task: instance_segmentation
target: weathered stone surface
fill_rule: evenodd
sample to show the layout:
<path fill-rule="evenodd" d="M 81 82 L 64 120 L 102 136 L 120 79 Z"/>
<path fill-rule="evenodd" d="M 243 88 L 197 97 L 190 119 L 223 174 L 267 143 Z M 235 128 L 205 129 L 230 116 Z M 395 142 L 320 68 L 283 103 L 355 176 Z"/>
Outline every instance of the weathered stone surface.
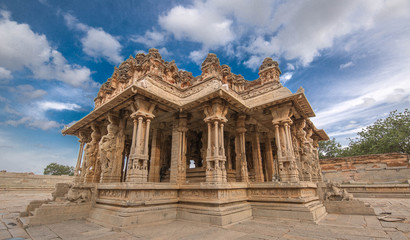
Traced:
<path fill-rule="evenodd" d="M 27 239 L 144 239 L 218 239 L 408 239 L 409 234 L 408 221 L 400 222 L 379 222 L 375 216 L 345 215 L 329 214 L 317 224 L 296 220 L 283 219 L 253 218 L 223 227 L 214 226 L 204 223 L 177 220 L 162 222 L 155 222 L 148 224 L 134 226 L 121 232 L 116 232 L 109 228 L 105 228 L 100 225 L 83 220 L 72 220 L 40 226 L 28 226 L 27 231 L 28 236 L 23 236 Z M 0 205 L 0 223 L 3 223 L 3 219 L 7 214 L 9 205 L 15 209 L 24 210 L 24 205 L 34 198 L 43 199 L 51 196 L 47 195 L 22 193 L 16 199 L 16 192 L 0 192 L 0 200 L 8 205 Z M 389 211 L 394 215 L 400 214 L 410 219 L 410 199 L 378 199 L 360 199 L 370 203 L 375 208 L 379 207 L 381 211 Z M 24 235 L 24 229 L 20 227 L 7 230 L 0 230 L 0 239 L 9 238 L 13 236 Z M 13 197 L 16 201 L 4 201 Z"/>
<path fill-rule="evenodd" d="M 32 173 L 24 173 L 4 172 L 0 172 L 0 190 L 9 191 L 26 191 L 51 192 L 54 190 L 56 183 L 70 183 L 73 181 L 73 177 L 69 176 L 63 176 L 41 175 L 36 175 Z"/>
<path fill-rule="evenodd" d="M 323 172 L 324 178 L 326 181 L 340 183 L 361 183 L 370 184 L 393 183 L 408 183 L 410 172 L 410 162 L 407 154 L 395 153 L 391 153 L 387 154 L 379 154 L 350 157 L 323 159 L 319 161 Z"/>

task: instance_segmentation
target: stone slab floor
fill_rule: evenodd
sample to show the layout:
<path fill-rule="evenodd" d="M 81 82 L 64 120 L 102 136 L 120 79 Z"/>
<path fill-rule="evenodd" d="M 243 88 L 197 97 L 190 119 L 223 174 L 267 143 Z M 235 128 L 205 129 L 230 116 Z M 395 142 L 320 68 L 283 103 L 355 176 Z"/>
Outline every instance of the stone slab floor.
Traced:
<path fill-rule="evenodd" d="M 181 221 L 173 221 L 140 226 L 121 232 L 116 232 L 96 224 L 83 220 L 36 226 L 23 229 L 15 220 L 19 213 L 23 210 L 30 200 L 51 198 L 51 194 L 41 193 L 13 192 L 0 192 L 0 239 L 32 239 L 36 240 L 59 239 L 159 239 L 169 240 L 174 239 L 209 239 L 213 240 L 224 239 L 296 239 L 304 240 L 313 239 L 410 239 L 410 199 L 362 199 L 374 206 L 376 213 L 390 212 L 395 216 L 403 216 L 408 219 L 403 222 L 386 222 L 380 221 L 374 216 L 341 215 L 329 214 L 318 224 L 287 220 L 272 220 L 259 218 L 245 221 L 225 227 L 218 227 L 200 223 Z"/>

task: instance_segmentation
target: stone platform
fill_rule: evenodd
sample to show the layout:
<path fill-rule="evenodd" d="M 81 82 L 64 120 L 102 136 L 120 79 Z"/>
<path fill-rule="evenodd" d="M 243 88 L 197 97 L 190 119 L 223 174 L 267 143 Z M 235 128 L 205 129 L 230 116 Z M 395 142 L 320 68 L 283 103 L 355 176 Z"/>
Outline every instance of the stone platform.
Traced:
<path fill-rule="evenodd" d="M 151 183 L 141 184 L 123 183 L 107 184 L 101 183 L 97 185 L 97 194 L 94 206 L 90 212 L 89 220 L 113 229 L 126 229 L 133 228 L 138 225 L 162 221 L 181 219 L 215 225 L 224 226 L 255 217 L 296 219 L 306 221 L 317 222 L 326 215 L 326 211 L 316 194 L 316 184 L 312 183 L 228 183 L 216 184 L 200 183 L 179 185 L 162 183 Z"/>
<path fill-rule="evenodd" d="M 24 230 L 15 220 L 20 211 L 24 211 L 28 203 L 34 199 L 40 200 L 50 198 L 51 194 L 11 192 L 0 192 L 0 239 L 5 239 L 13 237 L 20 237 L 24 239 L 42 240 L 47 239 L 120 239 L 125 240 L 130 239 L 210 239 L 214 240 L 221 239 L 302 239 L 306 240 L 313 239 L 410 239 L 410 224 L 408 220 L 403 222 L 381 222 L 374 216 L 346 215 L 328 214 L 317 224 L 309 222 L 295 220 L 256 218 L 246 220 L 223 227 L 213 226 L 209 224 L 178 220 L 169 221 L 160 223 L 145 224 L 134 228 L 118 232 L 84 220 L 72 220 L 54 224 L 49 224 L 29 227 Z M 374 206 L 376 213 L 388 211 L 397 216 L 404 216 L 410 219 L 410 199 L 360 199 Z"/>

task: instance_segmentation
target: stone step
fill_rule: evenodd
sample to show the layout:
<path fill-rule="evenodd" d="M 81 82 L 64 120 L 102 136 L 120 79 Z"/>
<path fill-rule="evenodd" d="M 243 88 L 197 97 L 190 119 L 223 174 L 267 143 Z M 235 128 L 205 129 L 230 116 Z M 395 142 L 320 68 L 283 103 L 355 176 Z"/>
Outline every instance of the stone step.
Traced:
<path fill-rule="evenodd" d="M 18 216 L 17 221 L 24 229 L 28 227 L 29 225 L 29 217 L 19 217 Z"/>

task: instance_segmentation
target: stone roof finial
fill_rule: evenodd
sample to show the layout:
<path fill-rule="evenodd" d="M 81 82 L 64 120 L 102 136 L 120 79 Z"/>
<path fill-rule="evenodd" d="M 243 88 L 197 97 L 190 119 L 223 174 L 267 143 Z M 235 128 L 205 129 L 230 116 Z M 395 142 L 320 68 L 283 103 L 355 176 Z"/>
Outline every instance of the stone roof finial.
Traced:
<path fill-rule="evenodd" d="M 222 77 L 222 69 L 220 65 L 220 62 L 216 55 L 212 53 L 209 53 L 204 61 L 201 66 L 202 74 L 202 80 L 206 79 L 210 77 L 215 77 L 219 79 L 223 78 Z"/>
<path fill-rule="evenodd" d="M 281 73 L 279 66 L 277 61 L 273 61 L 272 58 L 268 58 L 270 57 L 266 58 L 265 58 L 262 64 L 259 68 L 259 74 L 261 81 L 262 84 L 268 82 L 275 82 L 279 83 L 279 77 Z"/>
<path fill-rule="evenodd" d="M 158 50 L 159 49 L 152 48 L 150 50 L 149 48 L 148 56 L 147 54 L 148 58 L 152 58 L 160 60 L 162 60 L 162 58 Z"/>
<path fill-rule="evenodd" d="M 276 68 L 277 68 L 277 71 L 278 69 L 281 74 L 278 63 L 277 61 L 273 61 L 272 58 L 266 57 L 268 58 L 265 58 L 262 64 L 259 68 L 259 72 L 261 72 L 269 69 Z"/>
<path fill-rule="evenodd" d="M 214 64 L 219 66 L 220 64 L 220 62 L 217 56 L 213 53 L 209 53 L 204 61 L 201 66 L 203 68 L 207 66 L 207 65 Z"/>

